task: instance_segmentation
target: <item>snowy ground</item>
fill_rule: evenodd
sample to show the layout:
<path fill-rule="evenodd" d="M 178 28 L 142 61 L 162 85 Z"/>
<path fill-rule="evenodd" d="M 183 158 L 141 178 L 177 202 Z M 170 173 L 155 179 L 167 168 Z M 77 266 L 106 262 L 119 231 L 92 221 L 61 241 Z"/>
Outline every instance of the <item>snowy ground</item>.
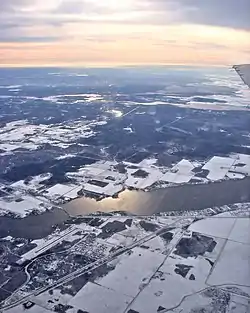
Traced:
<path fill-rule="evenodd" d="M 0 211 L 13 214 L 18 216 L 20 217 L 24 217 L 34 212 L 38 212 L 41 213 L 46 211 L 47 210 L 51 209 L 52 205 L 49 204 L 35 197 L 29 196 L 30 195 L 14 194 L 10 194 L 12 195 L 7 195 L 1 198 L 0 199 Z"/>
<path fill-rule="evenodd" d="M 247 288 L 250 293 L 249 267 L 250 261 L 250 245 L 243 243 L 234 241 L 230 239 L 226 244 L 223 250 L 221 255 L 218 259 L 215 267 L 210 274 L 207 281 L 207 285 L 215 286 L 216 285 L 225 285 L 229 284 L 237 286 L 247 287 Z M 248 227 L 248 237 L 250 235 Z M 242 230 L 245 232 L 247 230 Z"/>
<path fill-rule="evenodd" d="M 43 307 L 36 305 L 34 305 L 34 306 L 28 309 L 28 312 L 31 313 L 47 313 L 52 312 L 48 310 Z M 25 313 L 27 312 L 27 309 L 22 305 L 20 305 L 18 306 L 5 311 L 7 313 Z"/>
<path fill-rule="evenodd" d="M 66 177 L 70 182 L 47 185 L 48 181 L 54 177 L 51 173 L 45 173 L 35 176 L 29 177 L 25 180 L 21 180 L 14 183 L 0 186 L 0 189 L 11 197 L 0 197 L 0 210 L 11 212 L 22 217 L 34 211 L 41 212 L 52 207 L 72 200 L 84 195 L 88 197 L 112 197 L 116 196 L 126 188 L 148 191 L 155 189 L 160 188 L 189 184 L 205 183 L 231 179 L 242 179 L 250 175 L 250 156 L 242 154 L 232 154 L 228 157 L 222 157 L 214 156 L 210 160 L 200 161 L 191 161 L 184 159 L 167 167 L 156 165 L 157 159 L 145 159 L 137 164 L 129 162 L 119 163 L 115 161 L 106 161 L 102 160 L 82 167 L 78 170 L 74 172 L 67 172 Z M 11 200 L 17 193 L 23 201 L 16 202 Z M 28 128 L 30 132 L 33 132 L 33 128 Z M 5 187 L 9 190 L 7 192 L 3 191 Z M 9 188 L 9 187 L 13 189 L 13 195 Z"/>
<path fill-rule="evenodd" d="M 71 305 L 75 308 L 81 309 L 85 311 L 90 312 L 106 313 L 108 312 L 123 313 L 129 303 L 133 299 L 128 296 L 124 295 L 119 292 L 117 292 L 113 289 L 104 287 L 97 284 L 92 283 L 88 283 L 71 301 L 70 299 L 69 305 Z"/>
<path fill-rule="evenodd" d="M 83 138 L 87 138 L 95 136 L 95 132 L 91 128 L 97 125 L 102 125 L 106 123 L 105 121 L 96 122 L 94 121 L 77 121 L 66 127 L 62 124 L 44 125 L 33 125 L 29 124 L 27 120 L 19 120 L 21 121 L 11 122 L 6 124 L 6 126 L 2 127 L 0 131 L 0 149 L 6 152 L 10 152 L 14 150 L 20 149 L 31 150 L 35 150 L 39 149 L 42 145 L 47 144 L 56 147 L 66 148 L 75 143 L 79 139 Z"/>
<path fill-rule="evenodd" d="M 44 256 L 43 272 L 54 270 L 60 271 L 61 267 L 68 266 L 64 261 L 71 255 L 83 255 L 94 260 L 105 260 L 106 270 L 94 275 L 95 269 L 90 271 L 76 283 L 73 278 L 56 286 L 50 291 L 28 297 L 29 301 L 34 302 L 38 313 L 41 307 L 51 312 L 58 311 L 59 305 L 71 313 L 77 313 L 81 311 L 91 313 L 101 312 L 134 313 L 181 312 L 191 312 L 198 309 L 211 313 L 226 312 L 232 313 L 239 312 L 247 313 L 250 296 L 250 286 L 248 277 L 250 256 L 249 227 L 250 219 L 245 217 L 237 217 L 235 213 L 222 213 L 217 216 L 204 218 L 197 221 L 193 218 L 181 217 L 163 217 L 133 218 L 124 216 L 96 217 L 89 218 L 89 225 L 83 222 L 70 226 L 66 231 L 58 231 L 48 238 L 31 242 L 38 246 L 21 257 L 27 260 L 41 256 L 37 266 L 41 266 L 43 255 L 47 250 L 56 251 L 62 243 L 69 249 L 64 258 L 60 259 L 61 249 L 54 253 L 58 258 L 53 257 L 51 263 L 46 259 L 53 256 Z M 24 291 L 26 296 L 31 292 L 30 288 L 37 288 L 29 282 L 29 289 L 24 287 L 15 295 L 21 299 Z M 20 306 L 6 312 L 12 313 L 21 312 L 24 307 Z M 245 204 L 245 210 L 249 213 L 249 205 Z M 80 270 L 83 266 L 79 265 L 75 269 Z M 121 253 L 113 254 L 120 249 Z M 13 300 L 5 302 L 10 304 Z"/>
<path fill-rule="evenodd" d="M 157 269 L 164 260 L 164 255 L 156 254 L 150 251 L 146 250 L 142 248 L 136 248 L 127 254 L 123 254 L 121 258 L 114 261 L 116 265 L 116 269 L 103 278 L 96 281 L 99 285 L 119 291 L 121 294 L 132 297 L 135 297 L 140 290 L 141 286 L 148 281 L 148 280 Z"/>
<path fill-rule="evenodd" d="M 44 191 L 44 195 L 50 199 L 53 200 L 53 199 L 56 200 L 62 197 L 68 198 L 70 199 L 74 199 L 78 197 L 78 192 L 82 190 L 82 187 L 80 186 L 75 185 L 71 184 L 65 185 L 61 184 L 57 184 L 52 187 L 47 189 Z"/>
<path fill-rule="evenodd" d="M 90 227 L 85 227 L 84 229 L 84 233 L 80 228 L 73 226 L 66 230 L 58 233 L 54 233 L 54 234 L 45 239 L 37 240 L 32 241 L 31 243 L 35 244 L 36 248 L 33 249 L 22 255 L 22 257 L 18 262 L 18 264 L 22 264 L 28 260 L 31 260 L 41 255 L 58 244 L 64 242 L 62 241 L 67 241 L 69 242 L 82 238 L 83 234 L 87 231 L 95 231 Z"/>
<path fill-rule="evenodd" d="M 77 181 L 78 183 L 83 185 L 83 190 L 94 194 L 101 195 L 111 196 L 121 191 L 125 187 L 144 190 L 151 189 L 154 185 L 159 184 L 163 186 L 168 183 L 171 186 L 181 184 L 187 184 L 193 179 L 197 182 L 204 183 L 218 181 L 226 179 L 243 179 L 250 174 L 250 156 L 241 154 L 234 154 L 229 157 L 221 157 L 215 156 L 208 161 L 203 163 L 191 161 L 184 159 L 168 168 L 164 167 L 156 167 L 156 159 L 146 159 L 137 164 L 124 162 L 125 170 L 123 174 L 119 173 L 116 168 L 118 166 L 117 162 L 102 161 L 83 167 L 77 172 L 67 174 L 68 177 Z M 202 170 L 207 172 L 206 177 L 201 176 Z"/>

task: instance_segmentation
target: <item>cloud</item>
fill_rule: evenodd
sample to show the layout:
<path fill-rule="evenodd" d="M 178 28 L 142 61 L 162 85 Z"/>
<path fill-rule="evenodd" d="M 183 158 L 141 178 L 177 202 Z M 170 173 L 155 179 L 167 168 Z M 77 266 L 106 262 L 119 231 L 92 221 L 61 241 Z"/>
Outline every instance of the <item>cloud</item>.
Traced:
<path fill-rule="evenodd" d="M 204 1 L 196 0 L 148 0 L 155 3 L 155 6 L 164 11 L 169 9 L 180 12 L 182 17 L 182 20 L 186 22 L 197 24 L 226 27 L 230 28 L 250 30 L 250 0 L 202 0 Z"/>
<path fill-rule="evenodd" d="M 77 62 L 90 61 L 96 62 L 109 60 L 133 62 L 139 62 L 144 55 L 147 62 L 178 62 L 182 59 L 197 61 L 197 59 L 205 60 L 204 54 L 214 60 L 225 60 L 225 64 L 239 59 L 246 60 L 250 45 L 248 39 L 250 28 L 250 0 L 0 0 L 0 50 L 5 48 L 5 53 L 0 62 L 4 63 L 19 62 L 22 57 L 24 63 L 31 59 L 40 63 L 44 60 Z M 25 54 L 15 53 L 19 46 L 28 48 Z M 43 45 L 43 50 L 37 49 Z"/>
<path fill-rule="evenodd" d="M 3 43 L 13 43 L 11 42 L 20 43 L 31 43 L 46 43 L 58 41 L 60 40 L 60 37 L 53 36 L 55 37 L 49 36 L 24 36 L 19 35 L 17 36 L 7 36 L 1 35 L 1 31 L 0 33 L 0 36 L 2 44 Z"/>
<path fill-rule="evenodd" d="M 51 9 L 49 7 L 46 11 L 46 0 L 44 5 L 39 4 L 39 0 L 9 0 L 7 1 L 0 1 L 0 42 L 49 42 L 57 40 L 59 36 L 56 32 L 56 28 L 58 25 L 50 14 Z M 59 0 L 51 0 L 55 5 Z M 45 15 L 48 13 L 50 15 Z"/>
<path fill-rule="evenodd" d="M 0 12 L 3 14 L 10 12 L 14 12 L 19 9 L 22 8 L 27 5 L 31 4 L 33 2 L 30 0 L 9 0 L 7 1 L 1 1 L 0 4 Z"/>
<path fill-rule="evenodd" d="M 117 24 L 146 25 L 155 25 L 162 26 L 185 23 L 227 27 L 237 29 L 250 30 L 250 20 L 249 16 L 250 8 L 250 1 L 248 0 L 149 0 L 62 0 L 5 0 L 0 2 L 0 41 L 14 41 L 25 41 L 26 37 L 28 42 L 33 41 L 45 41 L 58 40 L 58 37 L 67 38 L 67 25 L 81 23 L 83 28 L 87 24 L 95 23 L 100 24 L 108 23 Z M 37 35 L 37 28 L 39 28 L 41 33 Z"/>
<path fill-rule="evenodd" d="M 61 1 L 55 9 L 54 12 L 55 14 L 78 15 L 82 13 L 89 14 L 95 14 L 95 15 L 99 14 L 103 15 L 106 14 L 110 14 L 115 9 L 106 4 L 105 6 L 105 1 L 93 2 L 94 1 L 84 0 L 61 0 Z"/>

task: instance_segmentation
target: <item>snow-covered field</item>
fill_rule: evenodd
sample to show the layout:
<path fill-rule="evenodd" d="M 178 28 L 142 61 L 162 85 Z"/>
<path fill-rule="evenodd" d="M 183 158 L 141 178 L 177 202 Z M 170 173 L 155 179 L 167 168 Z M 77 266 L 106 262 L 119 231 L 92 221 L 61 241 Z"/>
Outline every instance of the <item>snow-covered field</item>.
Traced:
<path fill-rule="evenodd" d="M 206 177 L 199 177 L 199 170 L 196 175 L 195 170 L 201 166 L 201 162 L 194 162 L 184 159 L 168 168 L 164 167 L 158 167 L 155 163 L 155 159 L 146 159 L 137 164 L 124 162 L 126 173 L 119 173 L 116 168 L 119 163 L 110 161 L 99 161 L 93 164 L 81 168 L 76 172 L 66 173 L 67 177 L 71 178 L 83 186 L 83 190 L 87 192 L 99 195 L 111 196 L 117 194 L 126 187 L 135 189 L 146 190 L 150 189 L 156 184 L 164 185 L 165 183 L 170 184 L 170 186 L 189 183 L 194 178 L 196 182 L 205 183 L 219 181 L 226 179 L 242 179 L 249 175 L 250 171 L 250 156 L 241 154 L 235 154 L 228 157 L 213 157 L 207 162 L 203 162 L 203 166 L 201 170 L 209 171 Z"/>
<path fill-rule="evenodd" d="M 231 217 L 230 213 L 223 213 L 214 217 L 203 219 L 197 222 L 195 222 L 190 226 L 190 230 L 196 232 L 202 233 L 202 234 L 214 236 L 227 239 L 230 234 L 235 223 L 236 219 Z"/>
<path fill-rule="evenodd" d="M 228 308 L 225 312 L 234 313 L 233 306 L 245 313 L 250 297 L 250 287 L 248 278 L 250 254 L 249 233 L 249 218 L 237 217 L 234 211 L 220 214 L 217 216 L 204 218 L 197 221 L 193 218 L 181 217 L 151 217 L 145 218 L 120 216 L 94 217 L 89 219 L 90 225 L 84 222 L 73 225 L 63 231 L 57 230 L 54 234 L 43 239 L 30 242 L 38 246 L 21 256 L 20 260 L 33 260 L 39 256 L 41 261 L 44 253 L 59 244 L 64 243 L 68 251 L 61 260 L 59 252 L 55 252 L 51 262 L 45 261 L 43 272 L 54 270 L 61 270 L 58 262 L 64 262 L 68 255 L 80 255 L 104 262 L 94 265 L 101 271 L 96 276 L 92 276 L 96 269 L 88 270 L 86 275 L 76 282 L 70 279 L 62 286 L 51 280 L 52 290 L 28 298 L 35 304 L 34 308 L 45 308 L 42 312 L 57 310 L 59 304 L 64 308 L 68 308 L 67 312 L 74 313 L 81 311 L 90 313 L 103 312 L 131 313 L 132 312 L 155 313 L 168 311 L 176 313 L 183 308 L 184 312 L 190 312 L 198 307 L 205 308 L 210 312 L 217 312 L 218 308 Z M 14 296 L 20 298 L 30 294 L 23 288 Z M 23 312 L 23 308 L 19 306 L 11 312 Z M 249 213 L 249 203 L 241 210 Z M 113 254 L 118 249 L 122 249 L 121 253 Z M 237 297 L 238 293 L 242 297 L 242 301 Z M 106 263 L 106 270 L 101 270 Z M 77 270 L 82 268 L 78 263 Z M 97 226 L 89 226 L 95 222 Z M 29 281 L 29 289 L 33 285 Z M 66 263 L 59 263 L 67 267 Z M 12 303 L 10 299 L 5 303 Z M 92 278 L 88 281 L 89 274 Z M 58 253 L 58 259 L 54 256 Z"/>
<path fill-rule="evenodd" d="M 57 184 L 52 187 L 47 189 L 46 190 L 44 193 L 48 198 L 56 200 L 64 196 L 65 197 L 71 199 L 77 198 L 78 196 L 78 192 L 83 189 L 81 188 L 83 187 L 71 184 L 65 185 L 61 184 Z"/>
<path fill-rule="evenodd" d="M 24 217 L 34 212 L 44 212 L 47 210 L 51 209 L 51 205 L 35 197 L 30 196 L 28 195 L 15 194 L 11 195 L 7 195 L 3 198 L 0 199 L 0 212 L 3 211 L 1 212 L 11 213 L 20 217 Z"/>
<path fill-rule="evenodd" d="M 92 164 L 77 167 L 70 171 L 66 170 L 63 176 L 68 183 L 58 181 L 52 185 L 47 183 L 51 178 L 53 182 L 53 174 L 48 172 L 53 166 L 46 170 L 47 172 L 9 184 L 13 189 L 21 192 L 25 198 L 31 195 L 37 204 L 33 209 L 28 203 L 24 202 L 14 205 L 2 198 L 0 204 L 0 210 L 10 211 L 20 216 L 25 216 L 34 209 L 43 213 L 43 206 L 49 206 L 42 203 L 43 199 L 48 203 L 60 204 L 78 198 L 81 194 L 92 197 L 114 197 L 127 188 L 148 191 L 154 189 L 189 184 L 204 184 L 223 180 L 236 179 L 243 179 L 250 174 L 250 156 L 246 154 L 234 154 L 224 157 L 216 156 L 209 159 L 199 160 L 192 160 L 184 159 L 172 163 L 167 166 L 160 166 L 155 158 L 146 158 L 136 164 L 126 161 L 119 163 L 114 160 L 94 159 Z M 95 127 L 108 124 L 104 117 L 104 120 L 94 121 L 85 119 L 73 121 L 67 124 L 61 123 L 49 125 L 41 124 L 34 125 L 25 120 L 11 121 L 0 129 L 0 153 L 11 155 L 13 151 L 23 149 L 27 152 L 38 149 L 43 149 L 43 144 L 65 149 L 83 138 L 89 138 L 95 136 L 96 132 Z M 55 158 L 55 160 L 62 161 L 66 164 L 70 163 L 70 159 L 78 155 L 69 153 Z"/>
<path fill-rule="evenodd" d="M 94 283 L 89 282 L 74 298 L 69 301 L 69 305 L 75 306 L 74 308 L 83 310 L 86 312 L 95 313 L 93 312 L 103 313 L 112 312 L 119 313 L 123 313 L 129 303 L 132 299 L 132 298 L 123 294 L 118 290 L 118 292 L 111 288 L 107 288 Z"/>
<path fill-rule="evenodd" d="M 210 161 L 206 163 L 203 167 L 204 170 L 208 170 L 209 172 L 207 178 L 212 181 L 222 180 L 226 175 L 235 162 L 235 160 L 233 159 L 221 157 L 213 157 Z"/>
<path fill-rule="evenodd" d="M 185 304 L 185 308 L 203 307 L 203 305 L 209 309 L 216 301 L 221 300 L 211 301 L 208 297 L 205 302 L 197 296 L 197 303 L 191 296 L 204 290 L 210 286 L 220 285 L 234 287 L 242 289 L 242 292 L 250 291 L 249 284 L 249 266 L 250 262 L 249 229 L 249 218 L 232 218 L 229 213 L 227 216 L 220 216 L 206 219 L 196 222 L 188 228 L 192 231 L 199 231 L 212 237 L 217 243 L 213 252 L 207 252 L 203 255 L 196 257 L 190 257 L 184 258 L 178 255 L 173 252 L 159 269 L 151 281 L 138 295 L 131 306 L 132 310 L 149 313 L 170 310 L 170 312 L 180 312 L 183 299 Z M 180 275 L 176 275 L 176 268 L 178 264 L 184 268 L 188 273 L 185 278 Z M 248 241 L 248 244 L 235 241 L 237 237 L 244 242 Z M 247 312 L 247 303 L 242 308 L 244 313 Z M 218 235 L 225 236 L 225 239 L 217 238 Z M 177 309 L 169 310 L 176 307 L 180 307 Z M 219 231 L 219 225 L 223 231 Z M 215 264 L 213 266 L 211 272 L 211 264 Z M 217 296 L 222 297 L 219 292 Z M 182 312 L 192 312 L 188 310 Z M 240 305 L 235 306 L 239 309 Z M 248 303 L 246 298 L 244 302 Z M 248 301 L 250 301 L 250 292 L 249 297 Z"/>
<path fill-rule="evenodd" d="M 99 285 L 116 290 L 120 293 L 131 297 L 135 297 L 140 290 L 141 286 L 146 283 L 151 276 L 157 269 L 164 260 L 164 255 L 156 254 L 150 251 L 137 247 L 126 254 L 122 255 L 122 257 L 115 260 L 113 264 L 117 264 L 115 270 L 110 272 L 108 275 L 96 281 Z"/>
<path fill-rule="evenodd" d="M 206 284 L 213 286 L 216 285 L 231 285 L 247 287 L 250 293 L 249 267 L 250 261 L 250 245 L 242 243 L 229 240 L 226 244 L 221 254 L 216 263 L 215 267 L 210 274 Z M 249 227 L 248 230 L 248 236 L 249 234 Z M 244 229 L 243 232 L 247 232 Z"/>
<path fill-rule="evenodd" d="M 6 152 L 10 152 L 17 149 L 34 150 L 41 148 L 43 145 L 48 144 L 55 147 L 66 148 L 73 144 L 78 140 L 82 138 L 88 138 L 96 135 L 92 128 L 98 125 L 106 124 L 106 121 L 76 121 L 68 125 L 61 124 L 45 125 L 41 124 L 37 125 L 28 124 L 30 123 L 26 120 L 19 120 L 21 121 L 11 122 L 6 124 L 0 131 L 0 149 Z"/>
<path fill-rule="evenodd" d="M 28 309 L 28 312 L 31 313 L 50 313 L 51 311 L 46 309 L 43 307 L 36 305 Z M 18 306 L 10 309 L 9 310 L 5 310 L 6 313 L 26 313 L 27 311 L 27 310 L 22 304 Z"/>
<path fill-rule="evenodd" d="M 250 218 L 246 218 L 242 217 L 243 218 L 237 218 L 235 222 L 232 230 L 229 236 L 229 240 L 230 240 L 241 243 L 250 245 Z"/>

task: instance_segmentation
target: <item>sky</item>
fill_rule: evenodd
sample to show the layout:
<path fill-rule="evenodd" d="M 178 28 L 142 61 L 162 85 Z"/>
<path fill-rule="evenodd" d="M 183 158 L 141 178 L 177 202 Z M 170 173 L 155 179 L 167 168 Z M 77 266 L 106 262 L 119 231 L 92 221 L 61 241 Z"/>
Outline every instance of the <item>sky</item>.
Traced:
<path fill-rule="evenodd" d="M 169 64 L 208 65 L 229 65 L 243 63 L 250 63 L 250 0 L 245 0 L 0 0 L 0 66 L 101 66 L 134 65 Z"/>

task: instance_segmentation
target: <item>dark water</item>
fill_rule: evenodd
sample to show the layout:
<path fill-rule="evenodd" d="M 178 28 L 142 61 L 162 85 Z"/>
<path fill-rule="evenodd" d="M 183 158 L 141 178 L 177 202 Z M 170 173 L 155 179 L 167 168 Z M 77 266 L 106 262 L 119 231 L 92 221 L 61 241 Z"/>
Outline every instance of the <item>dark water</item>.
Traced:
<path fill-rule="evenodd" d="M 0 69 L 0 127 L 4 127 L 6 123 L 26 119 L 30 125 L 47 125 L 52 129 L 60 123 L 68 129 L 80 121 L 93 122 L 106 120 L 107 124 L 99 125 L 93 124 L 90 129 L 95 133 L 95 137 L 81 138 L 77 142 L 73 136 L 70 147 L 64 149 L 45 143 L 37 151 L 17 150 L 10 154 L 2 154 L 0 160 L 0 178 L 12 182 L 45 172 L 53 172 L 53 177 L 47 184 L 65 183 L 65 173 L 79 168 L 102 154 L 105 146 L 105 157 L 122 161 L 128 159 L 139 151 L 146 151 L 148 156 L 160 156 L 161 163 L 166 165 L 165 152 L 169 143 L 186 148 L 175 151 L 172 157 L 177 160 L 184 158 L 203 159 L 216 155 L 227 155 L 232 152 L 249 154 L 248 139 L 250 121 L 248 112 L 215 111 L 195 110 L 179 107 L 187 104 L 191 100 L 204 108 L 212 106 L 217 108 L 224 104 L 232 107 L 234 102 L 238 105 L 244 106 L 249 103 L 249 96 L 241 96 L 243 85 L 236 73 L 226 68 L 162 67 L 144 68 L 96 69 L 55 69 L 50 68 L 14 69 Z M 147 193 L 132 191 L 124 191 L 118 199 L 106 199 L 100 202 L 85 198 L 79 199 L 65 205 L 67 211 L 71 216 L 83 215 L 99 211 L 127 211 L 135 214 L 146 215 L 173 210 L 192 210 L 238 202 L 250 201 L 250 178 L 243 181 L 229 181 L 200 186 L 182 186 Z M 58 209 L 38 216 L 30 216 L 24 219 L 16 219 L 9 217 L 0 217 L 0 237 L 11 236 L 38 239 L 51 233 L 54 225 L 63 223 L 69 216 L 62 210 Z M 102 97 L 102 101 L 86 101 L 86 94 L 94 94 Z M 179 120 L 176 129 L 167 126 L 178 117 L 186 117 Z M 117 118 L 110 112 L 114 109 L 123 112 L 123 118 Z M 56 157 L 74 153 L 74 158 L 60 160 Z M 128 126 L 134 128 L 133 136 L 123 129 Z M 151 105 L 156 102 L 162 102 L 166 105 Z M 136 107 L 136 113 L 126 114 Z M 205 124 L 208 131 L 200 131 Z M 224 100 L 224 95 L 230 99 L 230 103 Z M 187 132 L 178 132 L 179 127 Z M 226 131 L 221 133 L 221 128 Z"/>
<path fill-rule="evenodd" d="M 25 238 L 30 239 L 39 239 L 45 237 L 50 234 L 53 230 L 55 225 L 61 224 L 69 218 L 67 214 L 61 209 L 54 209 L 39 215 L 30 215 L 25 218 L 14 218 L 6 216 L 0 216 L 0 238 L 8 236 Z"/>
<path fill-rule="evenodd" d="M 121 193 L 117 199 L 107 198 L 98 202 L 92 199 L 84 198 L 77 199 L 65 205 L 64 207 L 69 214 L 73 216 L 89 214 L 98 211 L 108 212 L 113 211 L 126 211 L 134 214 L 143 215 L 150 215 L 161 212 L 189 210 L 198 210 L 216 206 L 220 206 L 240 202 L 246 202 L 250 201 L 250 177 L 243 180 L 233 181 L 226 181 L 202 185 L 185 185 L 171 188 L 161 189 L 152 192 L 134 191 L 127 190 Z"/>
<path fill-rule="evenodd" d="M 35 239 L 43 238 L 52 233 L 56 225 L 63 225 L 64 222 L 69 219 L 69 215 L 73 217 L 81 215 L 85 215 L 100 211 L 104 212 L 121 211 L 126 211 L 129 213 L 139 215 L 150 215 L 162 212 L 172 211 L 193 210 L 197 210 L 211 207 L 243 202 L 250 202 L 250 177 L 243 180 L 233 181 L 226 181 L 204 185 L 187 185 L 157 190 L 152 192 L 132 191 L 127 190 L 121 193 L 117 199 L 107 198 L 98 202 L 92 199 L 83 197 L 65 204 L 63 209 L 54 209 L 39 215 L 31 215 L 22 219 L 5 216 L 0 216 L 0 238 L 8 236 Z"/>

